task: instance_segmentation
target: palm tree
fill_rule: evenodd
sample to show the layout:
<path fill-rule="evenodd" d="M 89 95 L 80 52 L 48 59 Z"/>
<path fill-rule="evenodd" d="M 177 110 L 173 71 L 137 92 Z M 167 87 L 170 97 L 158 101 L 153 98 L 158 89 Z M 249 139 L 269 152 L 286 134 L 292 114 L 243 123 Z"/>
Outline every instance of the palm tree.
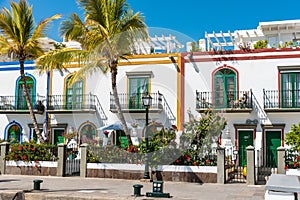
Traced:
<path fill-rule="evenodd" d="M 73 77 L 71 83 L 84 76 L 88 72 L 92 73 L 99 69 L 104 73 L 110 70 L 111 76 L 112 89 L 118 116 L 121 122 L 128 141 L 128 145 L 132 145 L 130 134 L 123 114 L 121 108 L 117 90 L 117 85 L 116 81 L 118 70 L 118 65 L 119 59 L 124 59 L 124 56 L 131 53 L 137 41 L 146 40 L 148 37 L 147 29 L 140 12 L 134 13 L 129 7 L 125 0 L 78 0 L 79 5 L 83 8 L 85 17 L 83 22 L 76 13 L 72 14 L 68 20 L 63 21 L 60 30 L 62 35 L 65 39 L 79 42 L 82 46 L 82 50 L 70 49 L 65 48 L 56 50 L 44 56 L 39 58 L 37 62 L 38 66 L 42 66 L 40 70 L 44 72 L 55 69 L 61 70 L 66 68 L 68 63 L 76 61 L 80 64 L 81 68 Z"/>
<path fill-rule="evenodd" d="M 11 1 L 10 4 L 11 12 L 5 7 L 1 10 L 0 17 L 0 53 L 6 54 L 10 54 L 14 55 L 18 59 L 20 66 L 20 72 L 24 94 L 26 101 L 34 127 L 35 131 L 38 136 L 40 142 L 43 143 L 44 139 L 41 134 L 39 130 L 31 101 L 28 92 L 26 85 L 26 79 L 25 75 L 24 64 L 25 60 L 30 59 L 36 58 L 44 53 L 40 45 L 39 40 L 40 38 L 45 37 L 45 33 L 47 26 L 51 21 L 60 17 L 60 15 L 55 15 L 42 21 L 35 27 L 34 20 L 32 12 L 32 7 L 27 4 L 26 0 L 19 0 L 19 3 Z"/>

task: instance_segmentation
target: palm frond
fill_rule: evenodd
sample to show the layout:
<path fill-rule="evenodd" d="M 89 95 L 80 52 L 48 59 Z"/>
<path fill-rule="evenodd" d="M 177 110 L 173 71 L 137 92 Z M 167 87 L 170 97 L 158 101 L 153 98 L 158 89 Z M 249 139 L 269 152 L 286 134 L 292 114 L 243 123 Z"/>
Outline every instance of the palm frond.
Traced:
<path fill-rule="evenodd" d="M 31 41 L 38 40 L 40 38 L 45 37 L 46 35 L 45 31 L 49 28 L 49 23 L 53 21 L 54 20 L 61 18 L 61 14 L 56 14 L 52 16 L 41 21 L 38 25 L 33 32 L 33 33 L 30 39 L 29 44 Z"/>
<path fill-rule="evenodd" d="M 71 65 L 78 64 L 79 62 L 81 66 L 82 65 L 88 60 L 89 53 L 86 51 L 76 49 L 68 48 L 63 48 L 61 49 L 57 49 L 49 52 L 41 56 L 37 59 L 35 64 L 40 73 L 45 72 L 47 72 L 53 70 L 58 70 L 60 71 L 65 70 Z"/>

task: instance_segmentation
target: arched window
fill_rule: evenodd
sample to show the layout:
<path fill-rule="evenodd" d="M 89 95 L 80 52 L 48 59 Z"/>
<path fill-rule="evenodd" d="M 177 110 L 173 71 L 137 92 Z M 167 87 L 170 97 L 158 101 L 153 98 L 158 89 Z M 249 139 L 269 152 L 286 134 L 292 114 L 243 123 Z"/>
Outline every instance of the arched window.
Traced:
<path fill-rule="evenodd" d="M 70 80 L 72 76 L 69 76 L 66 80 L 66 109 L 78 109 L 82 108 L 83 104 L 83 80 L 76 81 L 75 83 L 70 86 L 69 85 Z"/>
<path fill-rule="evenodd" d="M 217 108 L 228 108 L 230 104 L 230 102 L 236 99 L 236 73 L 232 70 L 228 68 L 224 68 L 217 71 L 214 75 L 214 103 Z"/>
<path fill-rule="evenodd" d="M 91 144 L 95 144 L 96 142 L 96 135 L 97 131 L 95 125 L 91 123 L 86 123 L 83 125 L 82 126 L 79 131 L 80 140 L 80 144 L 85 143 Z"/>
<path fill-rule="evenodd" d="M 20 142 L 21 140 L 21 129 L 19 125 L 17 124 L 12 124 L 7 130 L 7 141 L 14 142 Z"/>
<path fill-rule="evenodd" d="M 21 78 L 20 78 L 17 83 L 17 90 L 16 105 L 17 109 L 22 110 L 27 110 L 28 108 L 26 100 L 24 95 L 24 91 L 22 85 L 23 82 Z M 35 81 L 29 76 L 25 76 L 26 82 L 27 91 L 30 99 L 31 99 L 32 106 L 33 104 L 34 106 L 35 98 Z"/>

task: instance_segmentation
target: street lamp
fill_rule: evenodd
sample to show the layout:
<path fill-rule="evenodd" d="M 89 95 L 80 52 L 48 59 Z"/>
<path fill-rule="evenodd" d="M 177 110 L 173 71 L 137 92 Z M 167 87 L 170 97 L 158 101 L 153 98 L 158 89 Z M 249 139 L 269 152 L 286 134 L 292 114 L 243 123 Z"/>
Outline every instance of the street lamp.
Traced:
<path fill-rule="evenodd" d="M 152 98 L 147 92 L 146 95 L 142 97 L 143 105 L 146 109 L 146 120 L 145 125 L 146 127 L 144 135 L 146 144 L 146 149 L 145 160 L 145 164 L 144 179 L 150 179 L 149 172 L 149 168 L 148 151 L 148 136 L 147 132 L 148 120 L 149 107 L 151 106 L 151 102 Z"/>

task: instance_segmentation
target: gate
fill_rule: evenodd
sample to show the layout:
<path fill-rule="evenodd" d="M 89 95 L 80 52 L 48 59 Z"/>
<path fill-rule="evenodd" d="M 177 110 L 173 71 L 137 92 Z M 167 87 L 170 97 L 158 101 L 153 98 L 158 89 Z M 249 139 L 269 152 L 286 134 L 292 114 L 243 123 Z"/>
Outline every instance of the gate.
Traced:
<path fill-rule="evenodd" d="M 66 150 L 66 154 L 65 171 L 65 176 L 79 176 L 80 174 L 80 154 L 78 150 L 77 149 L 76 144 L 74 145 L 68 145 L 67 149 Z"/>
<path fill-rule="evenodd" d="M 256 173 L 256 184 L 266 184 L 266 181 L 271 174 L 277 174 L 277 150 L 272 149 L 268 148 L 266 149 L 262 148 L 256 151 L 256 165 L 255 169 Z"/>
<path fill-rule="evenodd" d="M 226 155 L 226 159 L 225 174 L 226 175 L 225 180 L 226 183 L 246 183 L 246 165 L 243 165 L 246 163 L 244 163 L 246 159 L 246 150 L 245 148 L 241 148 L 240 151 L 235 150 L 233 153 L 233 157 L 232 155 Z"/>

